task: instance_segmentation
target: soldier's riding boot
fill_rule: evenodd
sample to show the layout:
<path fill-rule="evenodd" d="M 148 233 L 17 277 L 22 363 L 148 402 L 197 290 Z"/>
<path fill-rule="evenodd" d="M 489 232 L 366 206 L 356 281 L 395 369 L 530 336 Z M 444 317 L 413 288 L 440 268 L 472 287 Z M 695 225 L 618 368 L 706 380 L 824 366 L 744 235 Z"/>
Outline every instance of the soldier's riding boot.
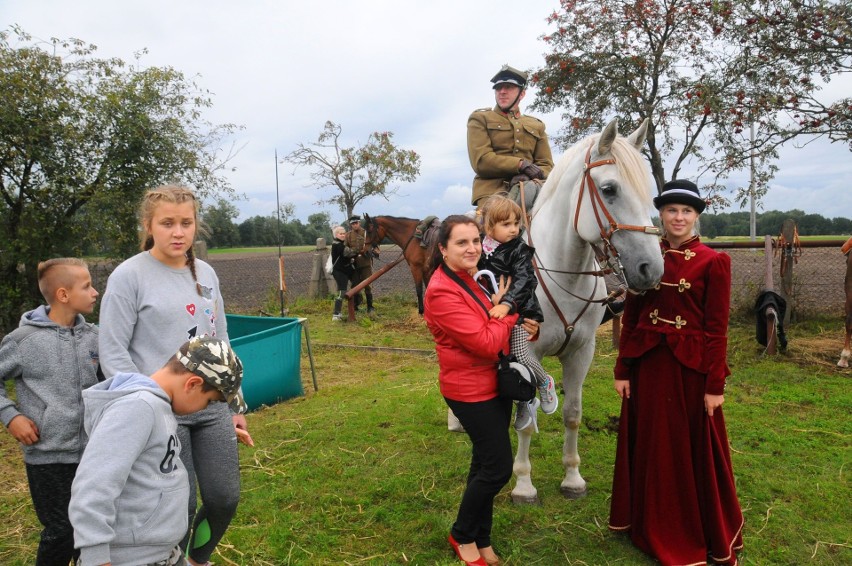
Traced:
<path fill-rule="evenodd" d="M 367 304 L 367 312 L 369 313 L 373 313 L 376 311 L 375 310 L 373 306 L 373 297 L 371 291 L 365 291 L 366 298 Z"/>
<path fill-rule="evenodd" d="M 332 321 L 342 321 L 343 319 L 341 314 L 342 302 L 342 298 L 337 298 L 334 302 L 334 310 L 333 314 Z"/>
<path fill-rule="evenodd" d="M 525 207 L 528 215 L 531 211 L 534 203 L 540 189 L 540 185 L 533 181 L 527 181 L 523 183 L 524 195 L 524 204 L 521 203 L 520 196 L 520 183 L 513 185 L 509 192 L 508 197 L 515 201 L 520 206 Z"/>

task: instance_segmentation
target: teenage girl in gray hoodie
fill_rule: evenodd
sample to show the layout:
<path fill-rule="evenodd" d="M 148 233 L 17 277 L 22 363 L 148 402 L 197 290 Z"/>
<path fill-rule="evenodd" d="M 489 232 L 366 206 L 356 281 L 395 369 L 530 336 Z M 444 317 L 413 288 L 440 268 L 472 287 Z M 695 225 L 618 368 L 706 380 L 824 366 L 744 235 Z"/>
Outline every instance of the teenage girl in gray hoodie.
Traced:
<path fill-rule="evenodd" d="M 182 343 L 195 336 L 211 335 L 224 340 L 228 338 L 223 301 L 217 276 L 210 265 L 194 257 L 192 247 L 197 230 L 198 203 L 190 189 L 166 185 L 147 192 L 141 204 L 142 252 L 121 263 L 109 277 L 100 312 L 100 341 L 101 361 L 107 378 L 119 372 L 150 374 L 157 370 Z M 196 498 L 190 497 L 188 510 L 192 529 L 181 545 L 189 550 L 189 563 L 193 565 L 206 564 L 234 515 L 239 501 L 240 485 L 237 438 L 250 445 L 244 414 L 245 405 L 235 414 L 225 405 L 219 403 L 195 414 L 178 418 L 178 431 L 182 448 L 180 456 L 189 474 L 191 495 L 195 493 L 197 480 L 203 505 L 196 513 Z"/>

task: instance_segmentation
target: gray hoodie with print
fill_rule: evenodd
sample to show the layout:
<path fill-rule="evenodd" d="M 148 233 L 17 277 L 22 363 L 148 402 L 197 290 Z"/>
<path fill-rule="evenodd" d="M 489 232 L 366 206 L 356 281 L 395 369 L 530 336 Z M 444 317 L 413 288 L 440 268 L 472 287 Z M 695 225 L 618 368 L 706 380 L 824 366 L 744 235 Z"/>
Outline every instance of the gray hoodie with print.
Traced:
<path fill-rule="evenodd" d="M 79 462 L 86 440 L 83 428 L 83 403 L 81 391 L 99 382 L 98 327 L 86 322 L 82 315 L 77 315 L 74 325 L 70 327 L 59 325 L 48 317 L 50 306 L 41 306 L 22 315 L 19 327 L 4 337 L 0 345 L 0 380 L 14 380 L 17 404 L 8 397 L 0 382 L 0 420 L 6 427 L 16 416 L 23 415 L 35 422 L 39 432 L 39 441 L 29 446 L 22 445 L 26 464 L 74 464 Z"/>
<path fill-rule="evenodd" d="M 81 550 L 80 566 L 110 563 L 114 566 L 147 564 L 166 559 L 185 534 L 188 526 L 187 515 L 189 488 L 187 473 L 179 457 L 180 445 L 177 435 L 177 424 L 168 395 L 150 378 L 136 373 L 121 373 L 84 391 L 85 428 L 90 438 L 73 482 L 69 516 L 74 529 L 75 546 Z"/>

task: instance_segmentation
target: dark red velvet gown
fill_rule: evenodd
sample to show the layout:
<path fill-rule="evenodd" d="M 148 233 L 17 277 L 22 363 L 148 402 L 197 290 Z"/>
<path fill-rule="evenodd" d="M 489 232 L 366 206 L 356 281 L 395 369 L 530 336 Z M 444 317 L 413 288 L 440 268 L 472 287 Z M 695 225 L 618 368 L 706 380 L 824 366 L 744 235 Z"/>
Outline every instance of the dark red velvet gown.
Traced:
<path fill-rule="evenodd" d="M 718 564 L 737 564 L 735 551 L 741 549 L 743 518 L 736 492 L 724 417 L 720 407 L 709 417 L 704 408 L 704 394 L 722 394 L 729 371 L 726 360 L 727 330 L 730 301 L 730 257 L 702 245 L 697 237 L 672 250 L 664 239 L 663 243 L 665 270 L 660 286 L 642 296 L 629 296 L 625 309 L 619 354 L 615 372 L 616 379 L 630 379 L 631 397 L 622 403 L 611 503 L 610 530 L 629 532 L 634 545 L 668 565 L 705 565 L 709 559 Z"/>

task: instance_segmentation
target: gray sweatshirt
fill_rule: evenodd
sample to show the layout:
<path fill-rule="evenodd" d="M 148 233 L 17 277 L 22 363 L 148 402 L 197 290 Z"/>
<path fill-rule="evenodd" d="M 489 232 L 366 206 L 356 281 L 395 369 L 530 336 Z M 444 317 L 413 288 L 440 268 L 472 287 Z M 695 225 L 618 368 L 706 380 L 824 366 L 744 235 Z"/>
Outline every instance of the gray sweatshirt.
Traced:
<path fill-rule="evenodd" d="M 84 391 L 85 427 L 90 439 L 75 475 L 69 509 L 69 517 L 74 529 L 75 546 L 81 550 L 80 566 L 100 565 L 111 562 L 113 566 L 148 564 L 165 559 L 183 537 L 188 527 L 187 511 L 189 488 L 187 473 L 179 457 L 180 445 L 177 435 L 177 425 L 168 395 L 151 379 L 139 374 L 121 373 Z"/>
<path fill-rule="evenodd" d="M 218 279 L 212 267 L 200 260 L 195 259 L 198 281 L 202 288 L 202 296 L 198 294 L 189 268 L 172 269 L 151 256 L 149 252 L 142 252 L 121 263 L 110 275 L 100 308 L 100 348 L 103 373 L 108 377 L 120 372 L 135 372 L 150 375 L 162 367 L 184 342 L 195 336 L 208 334 L 227 341 L 227 326 Z"/>
<path fill-rule="evenodd" d="M 6 390 L 0 382 L 0 421 L 7 426 L 16 416 L 23 415 L 35 422 L 39 432 L 39 441 L 29 446 L 22 445 L 24 460 L 27 464 L 74 464 L 79 462 L 85 446 L 86 437 L 83 428 L 83 409 L 82 390 L 98 383 L 98 328 L 78 315 L 72 327 L 60 326 L 48 317 L 49 307 L 41 306 L 22 315 L 19 327 L 4 337 L 0 346 L 0 380 L 15 380 L 16 403 L 7 397 Z"/>

